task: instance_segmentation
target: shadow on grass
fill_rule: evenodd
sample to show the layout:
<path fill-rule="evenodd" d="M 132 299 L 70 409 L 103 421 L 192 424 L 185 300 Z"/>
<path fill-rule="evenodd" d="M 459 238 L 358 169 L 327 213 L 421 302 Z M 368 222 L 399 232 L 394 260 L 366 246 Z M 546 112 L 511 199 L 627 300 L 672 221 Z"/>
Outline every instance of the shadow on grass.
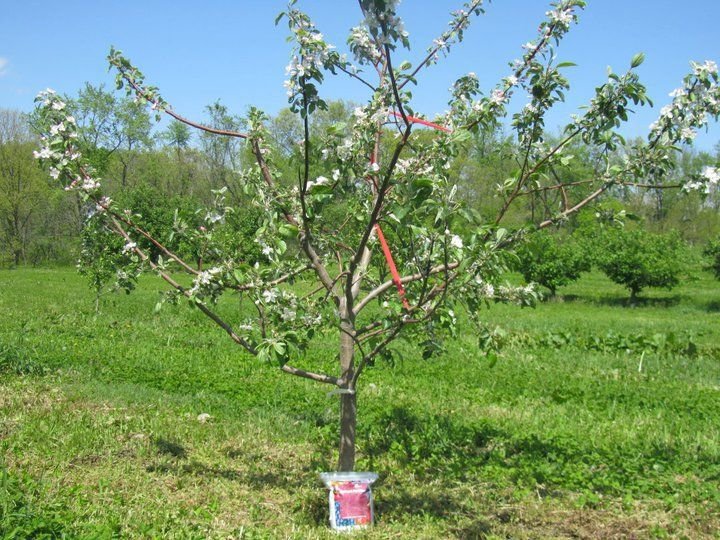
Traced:
<path fill-rule="evenodd" d="M 599 447 L 588 443 L 582 436 L 581 429 L 577 434 L 545 432 L 529 433 L 507 429 L 500 420 L 465 423 L 462 417 L 417 413 L 401 406 L 384 413 L 374 421 L 371 433 L 363 436 L 367 441 L 364 451 L 369 467 L 383 474 L 383 469 L 401 469 L 419 481 L 472 482 L 480 476 L 534 489 L 541 485 L 549 494 L 566 490 L 588 490 L 616 495 L 622 492 L 621 486 L 631 486 L 646 494 L 660 494 L 673 487 L 660 480 L 675 470 L 713 470 L 712 455 L 697 455 L 688 463 L 688 455 L 679 451 L 675 445 L 658 441 L 648 444 Z M 400 498 L 389 505 L 406 505 L 408 511 L 418 507 L 439 517 L 444 517 L 447 502 L 432 501 L 423 507 L 419 502 Z"/>
<path fill-rule="evenodd" d="M 273 466 L 274 470 L 244 470 L 218 466 L 208 465 L 194 459 L 187 459 L 183 461 L 171 460 L 148 464 L 145 469 L 150 472 L 180 476 L 191 476 L 212 479 L 223 479 L 237 482 L 256 489 L 264 489 L 269 487 L 292 490 L 308 485 L 309 479 L 306 472 L 285 468 L 281 465 L 268 463 L 268 466 Z"/>
<path fill-rule="evenodd" d="M 187 453 L 184 447 L 178 443 L 161 437 L 153 438 L 153 444 L 159 454 L 171 456 L 180 459 L 187 459 Z"/>
<path fill-rule="evenodd" d="M 477 501 L 469 500 L 455 489 L 461 483 L 484 481 L 528 489 L 539 489 L 550 497 L 566 490 L 620 495 L 624 486 L 632 486 L 638 494 L 655 495 L 674 488 L 667 476 L 690 465 L 690 470 L 712 470 L 710 456 L 696 456 L 692 465 L 687 463 L 688 455 L 662 443 L 599 447 L 584 440 L 581 433 L 525 432 L 495 418 L 471 422 L 460 415 L 441 415 L 400 406 L 374 411 L 373 417 L 363 424 L 369 428 L 358 435 L 362 445 L 358 469 L 377 471 L 382 477 L 376 487 L 378 516 L 391 521 L 397 516 L 420 515 L 444 521 L 457 528 L 459 538 L 484 537 L 490 530 L 489 516 L 477 512 Z M 237 463 L 214 465 L 192 459 L 179 443 L 157 439 L 158 456 L 146 468 L 149 472 L 211 479 L 217 478 L 239 483 L 258 490 L 275 489 L 297 494 L 295 512 L 301 520 L 321 526 L 327 518 L 327 507 L 315 472 L 321 469 L 311 454 L 298 461 L 284 462 L 282 456 L 269 457 L 260 452 L 246 452 L 237 448 L 225 448 L 225 456 L 237 459 Z M 315 450 L 316 454 L 333 455 L 333 449 L 321 443 Z"/>
<path fill-rule="evenodd" d="M 713 313 L 717 313 L 720 312 L 720 301 L 711 301 L 707 303 L 706 308 L 707 312 Z"/>
<path fill-rule="evenodd" d="M 578 302 L 600 306 L 621 307 L 633 308 L 636 307 L 651 307 L 668 308 L 679 305 L 684 297 L 680 295 L 675 295 L 667 297 L 652 298 L 644 297 L 638 297 L 633 300 L 628 296 L 585 296 L 573 294 L 565 294 L 550 300 L 550 302 L 569 303 Z M 718 307 L 720 310 L 720 301 Z"/>
<path fill-rule="evenodd" d="M 493 528 L 492 519 L 499 519 L 490 515 L 487 508 L 478 509 L 476 502 L 459 493 L 450 486 L 446 487 L 442 484 L 431 487 L 432 491 L 419 488 L 415 491 L 387 486 L 378 490 L 382 495 L 375 500 L 376 517 L 377 521 L 391 521 L 404 519 L 408 515 L 428 517 L 432 520 L 440 520 L 446 522 L 457 538 L 486 538 Z"/>
<path fill-rule="evenodd" d="M 383 491 L 383 497 L 377 502 L 376 507 L 378 516 L 428 515 L 437 518 L 451 518 L 460 512 L 462 508 L 460 501 L 455 497 L 447 493 L 438 493 L 412 492 L 400 489 L 391 489 Z"/>

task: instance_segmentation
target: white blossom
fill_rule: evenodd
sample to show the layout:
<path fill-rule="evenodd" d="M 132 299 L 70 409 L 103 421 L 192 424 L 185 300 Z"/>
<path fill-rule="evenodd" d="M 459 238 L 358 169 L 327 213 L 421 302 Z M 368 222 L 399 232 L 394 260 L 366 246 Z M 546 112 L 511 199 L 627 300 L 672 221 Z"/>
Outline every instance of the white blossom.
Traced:
<path fill-rule="evenodd" d="M 673 98 L 685 96 L 687 92 L 686 91 L 684 87 L 680 87 L 670 92 L 669 96 Z"/>
<path fill-rule="evenodd" d="M 47 147 L 43 147 L 40 151 L 33 151 L 33 154 L 34 158 L 39 159 L 46 159 L 50 158 L 52 154 L 51 150 Z"/>
<path fill-rule="evenodd" d="M 553 23 L 556 23 L 566 27 L 573 21 L 573 16 L 572 9 L 561 10 L 560 8 L 555 10 L 549 11 L 546 14 L 550 19 Z"/>
<path fill-rule="evenodd" d="M 206 271 L 202 271 L 196 277 L 193 282 L 193 286 L 190 290 L 190 294 L 194 294 L 198 292 L 202 286 L 210 285 L 214 277 L 218 274 L 222 272 L 222 268 L 218 267 L 214 267 Z"/>
<path fill-rule="evenodd" d="M 106 196 L 104 196 L 100 199 L 99 199 L 96 205 L 96 212 L 100 213 L 105 212 L 107 208 L 109 208 L 113 200 Z"/>
<path fill-rule="evenodd" d="M 366 27 L 362 26 L 358 26 L 351 29 L 349 40 L 350 47 L 357 60 L 361 63 L 373 63 L 377 61 L 381 58 L 381 54 L 374 41 L 371 37 Z"/>
<path fill-rule="evenodd" d="M 267 290 L 263 291 L 262 295 L 265 302 L 266 303 L 271 303 L 275 302 L 278 296 L 278 294 L 277 289 L 270 289 L 272 290 Z"/>
<path fill-rule="evenodd" d="M 495 104 L 501 104 L 506 101 L 506 95 L 504 91 L 499 89 L 494 89 L 496 90 L 493 90 L 490 97 L 490 101 Z"/>
<path fill-rule="evenodd" d="M 50 135 L 55 136 L 62 132 L 66 131 L 66 127 L 64 123 L 60 122 L 59 124 L 54 125 L 50 127 Z"/>
<path fill-rule="evenodd" d="M 713 185 L 717 185 L 720 180 L 720 170 L 716 167 L 707 166 L 702 169 L 701 175 L 706 179 L 709 184 Z"/>
<path fill-rule="evenodd" d="M 312 180 L 307 182 L 307 188 L 305 189 L 309 190 L 314 187 L 317 186 L 321 186 L 326 185 L 330 182 L 328 178 L 323 176 L 318 176 L 313 182 Z"/>
<path fill-rule="evenodd" d="M 282 320 L 286 322 L 291 322 L 295 321 L 297 313 L 293 310 L 288 308 L 284 308 L 282 313 L 281 316 Z"/>
<path fill-rule="evenodd" d="M 92 191 L 100 188 L 100 183 L 96 180 L 90 177 L 86 177 L 81 185 L 81 189 L 85 191 Z"/>
<path fill-rule="evenodd" d="M 687 127 L 681 129 L 681 137 L 682 138 L 686 140 L 692 140 L 696 137 L 696 133 L 694 129 Z"/>
<path fill-rule="evenodd" d="M 702 64 L 692 62 L 691 64 L 693 68 L 695 74 L 701 76 L 705 74 L 714 75 L 718 73 L 718 68 L 716 62 L 709 60 Z"/>
<path fill-rule="evenodd" d="M 205 220 L 209 223 L 213 224 L 222 221 L 224 216 L 220 213 L 216 211 L 212 211 L 214 212 L 210 212 L 206 215 Z"/>

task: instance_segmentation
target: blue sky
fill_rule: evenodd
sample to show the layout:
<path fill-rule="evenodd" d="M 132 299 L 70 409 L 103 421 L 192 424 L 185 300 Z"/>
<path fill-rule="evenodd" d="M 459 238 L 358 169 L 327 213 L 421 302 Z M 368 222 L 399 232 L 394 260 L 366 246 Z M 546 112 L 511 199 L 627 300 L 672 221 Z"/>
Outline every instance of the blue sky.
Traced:
<path fill-rule="evenodd" d="M 201 119 L 204 106 L 218 99 L 236 113 L 243 113 L 250 104 L 274 114 L 287 103 L 282 84 L 290 46 L 285 40 L 287 27 L 274 25 L 274 16 L 284 8 L 285 2 L 273 0 L 184 0 L 64 0 L 0 0 L 3 27 L 0 36 L 0 107 L 30 111 L 34 95 L 46 86 L 73 95 L 86 81 L 113 86 L 105 58 L 111 44 L 123 50 L 179 113 Z M 628 136 L 642 135 L 689 69 L 689 61 L 720 60 L 720 38 L 717 32 L 720 10 L 719 0 L 590 0 L 579 22 L 558 49 L 558 58 L 579 64 L 566 72 L 572 84 L 568 101 L 548 116 L 547 127 L 559 129 L 605 79 L 607 66 L 624 72 L 633 54 L 643 51 L 648 57 L 639 71 L 656 108 L 638 111 L 623 132 Z M 465 40 L 448 58 L 423 73 L 414 95 L 414 109 L 430 116 L 445 109 L 450 85 L 457 77 L 470 71 L 477 73 L 484 88 L 489 89 L 508 72 L 507 63 L 521 54 L 520 45 L 533 38 L 549 4 L 542 0 L 497 0 L 487 5 L 487 14 L 474 20 Z M 450 11 L 461 6 L 458 0 L 402 0 L 401 9 L 414 49 L 398 51 L 396 66 L 402 60 L 417 61 L 434 38 L 446 27 Z M 329 41 L 343 51 L 348 29 L 361 20 L 356 0 L 300 0 L 299 6 L 308 12 Z M 326 97 L 365 101 L 363 87 L 344 78 L 329 82 L 322 91 Z M 720 140 L 720 126 L 715 125 L 697 138 L 697 148 L 711 150 Z M 518 95 L 520 106 L 525 97 Z"/>

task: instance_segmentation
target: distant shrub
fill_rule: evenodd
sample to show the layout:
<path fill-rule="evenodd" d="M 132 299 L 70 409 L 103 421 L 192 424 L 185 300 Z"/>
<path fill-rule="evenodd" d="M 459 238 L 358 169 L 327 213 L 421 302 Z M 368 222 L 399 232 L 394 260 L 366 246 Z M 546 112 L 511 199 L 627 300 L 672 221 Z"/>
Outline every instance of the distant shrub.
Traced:
<path fill-rule="evenodd" d="M 720 235 L 714 240 L 710 241 L 704 249 L 703 254 L 710 259 L 709 263 L 706 269 L 712 271 L 715 277 L 720 280 Z"/>
<path fill-rule="evenodd" d="M 655 287 L 671 289 L 679 284 L 679 277 L 685 268 L 682 259 L 683 242 L 678 234 L 658 235 L 652 234 L 640 229 L 635 230 L 615 229 L 605 232 L 599 240 L 602 247 L 597 263 L 599 267 L 612 281 L 629 289 L 631 300 L 635 300 L 640 292 L 647 287 Z"/>
<path fill-rule="evenodd" d="M 544 231 L 539 231 L 531 236 L 517 251 L 518 261 L 518 269 L 528 282 L 536 282 L 550 290 L 551 295 L 555 296 L 558 287 L 564 286 L 578 279 L 582 272 L 589 271 L 590 263 L 585 251 L 569 237 L 559 237 Z"/>

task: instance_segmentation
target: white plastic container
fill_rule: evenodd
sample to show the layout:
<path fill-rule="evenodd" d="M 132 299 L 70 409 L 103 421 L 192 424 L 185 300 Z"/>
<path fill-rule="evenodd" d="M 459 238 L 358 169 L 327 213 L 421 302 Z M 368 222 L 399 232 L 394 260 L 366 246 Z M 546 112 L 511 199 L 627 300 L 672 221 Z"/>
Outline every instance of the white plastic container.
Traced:
<path fill-rule="evenodd" d="M 331 528 L 337 531 L 348 531 L 367 527 L 373 524 L 374 516 L 373 500 L 371 488 L 372 483 L 376 481 L 378 477 L 377 473 L 365 472 L 330 472 L 319 474 L 329 491 L 329 504 L 330 524 Z"/>

